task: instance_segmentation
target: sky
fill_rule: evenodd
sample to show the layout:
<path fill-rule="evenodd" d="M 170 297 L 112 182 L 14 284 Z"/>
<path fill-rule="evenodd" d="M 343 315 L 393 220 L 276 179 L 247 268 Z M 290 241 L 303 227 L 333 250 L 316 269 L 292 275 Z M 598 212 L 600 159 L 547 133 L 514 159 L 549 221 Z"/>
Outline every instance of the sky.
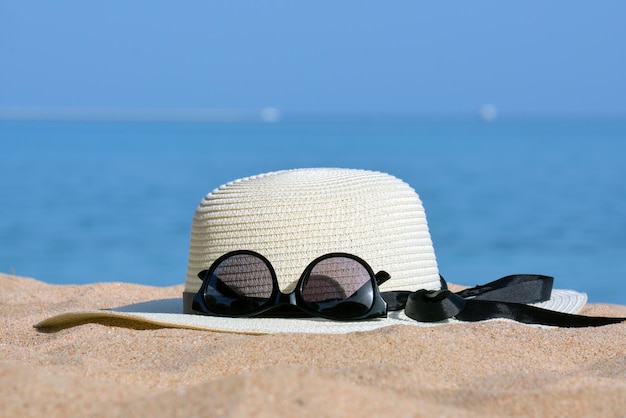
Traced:
<path fill-rule="evenodd" d="M 0 0 L 0 108 L 193 109 L 254 109 L 273 107 L 286 112 L 422 112 L 446 113 L 473 112 L 485 104 L 492 104 L 502 113 L 626 114 L 626 2 L 569 0 L 507 2 L 491 0 L 431 2 L 406 0 L 380 2 L 345 0 L 290 1 L 286 0 L 195 0 L 179 1 L 141 0 L 74 1 Z"/>

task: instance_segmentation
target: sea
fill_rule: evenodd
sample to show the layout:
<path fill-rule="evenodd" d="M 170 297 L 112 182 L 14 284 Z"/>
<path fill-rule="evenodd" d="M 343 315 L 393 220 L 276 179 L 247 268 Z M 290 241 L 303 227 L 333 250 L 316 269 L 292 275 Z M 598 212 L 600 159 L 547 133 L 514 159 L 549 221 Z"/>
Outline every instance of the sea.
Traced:
<path fill-rule="evenodd" d="M 449 282 L 467 285 L 483 284 L 509 274 L 532 273 L 554 276 L 556 287 L 587 292 L 590 302 L 626 304 L 626 116 L 500 116 L 490 121 L 471 115 L 351 114 L 286 114 L 266 120 L 54 120 L 0 119 L 0 272 L 35 278 L 51 284 L 84 284 L 104 281 L 163 286 L 181 284 L 185 280 L 192 216 L 201 199 L 218 186 L 236 179 L 277 170 L 308 167 L 341 167 L 383 171 L 404 180 L 416 190 L 424 205 L 440 271 Z"/>

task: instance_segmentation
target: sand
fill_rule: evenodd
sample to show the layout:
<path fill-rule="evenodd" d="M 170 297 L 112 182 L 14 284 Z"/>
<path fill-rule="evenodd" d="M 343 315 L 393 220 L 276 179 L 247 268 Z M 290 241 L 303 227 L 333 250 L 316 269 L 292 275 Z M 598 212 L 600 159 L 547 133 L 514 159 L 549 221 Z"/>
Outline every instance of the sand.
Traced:
<path fill-rule="evenodd" d="M 626 323 L 595 328 L 573 329 L 533 327 L 506 321 L 424 327 L 398 325 L 369 332 L 340 335 L 275 334 L 259 336 L 176 329 L 130 329 L 114 323 L 90 323 L 49 332 L 37 331 L 32 325 L 54 314 L 74 310 L 112 307 L 154 299 L 180 297 L 183 286 L 160 288 L 121 283 L 101 283 L 79 286 L 51 285 L 32 279 L 0 274 L 1 335 L 0 340 L 0 416 L 40 416 L 165 417 L 184 416 L 263 417 L 386 416 L 390 417 L 437 416 L 501 416 L 626 417 Z M 589 304 L 582 314 L 626 317 L 626 306 Z"/>

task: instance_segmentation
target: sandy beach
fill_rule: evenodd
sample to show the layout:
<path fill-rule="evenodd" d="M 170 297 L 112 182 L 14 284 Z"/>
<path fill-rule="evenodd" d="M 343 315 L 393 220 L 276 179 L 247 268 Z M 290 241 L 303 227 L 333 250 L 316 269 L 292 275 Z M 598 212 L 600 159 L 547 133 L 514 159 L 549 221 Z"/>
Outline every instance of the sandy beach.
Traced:
<path fill-rule="evenodd" d="M 505 321 L 425 327 L 399 325 L 369 332 L 334 335 L 280 334 L 260 336 L 165 328 L 131 329 L 112 322 L 92 323 L 41 332 L 32 325 L 54 314 L 75 310 L 109 308 L 153 299 L 180 297 L 183 285 L 163 288 L 120 283 L 101 283 L 78 286 L 51 285 L 32 279 L 0 274 L 2 331 L 0 341 L 0 408 L 5 416 L 125 416 L 217 416 L 232 417 L 255 416 L 391 416 L 396 417 L 429 416 L 511 416 L 626 417 L 626 323 L 595 328 L 571 329 L 533 327 Z M 581 314 L 626 317 L 626 306 L 589 304 Z"/>

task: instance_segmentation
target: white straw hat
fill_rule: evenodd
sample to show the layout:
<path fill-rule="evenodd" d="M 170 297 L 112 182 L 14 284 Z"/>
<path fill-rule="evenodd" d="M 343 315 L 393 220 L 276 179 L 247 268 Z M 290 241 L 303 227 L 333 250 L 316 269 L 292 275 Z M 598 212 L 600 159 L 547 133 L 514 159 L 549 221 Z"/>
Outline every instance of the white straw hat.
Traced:
<path fill-rule="evenodd" d="M 190 312 L 191 299 L 202 285 L 197 273 L 208 268 L 217 258 L 228 252 L 245 249 L 255 251 L 268 258 L 275 270 L 282 291 L 291 291 L 307 265 L 317 257 L 332 252 L 346 252 L 362 257 L 375 271 L 386 270 L 391 276 L 391 280 L 381 286 L 381 291 L 392 287 L 396 290 L 439 289 L 440 282 L 435 255 L 422 204 L 417 194 L 409 185 L 390 175 L 371 171 L 342 169 L 297 169 L 266 174 L 235 181 L 218 188 L 204 198 L 197 209 L 193 220 L 185 294 L 185 309 Z"/>
<path fill-rule="evenodd" d="M 74 323 L 110 318 L 136 323 L 230 332 L 251 333 L 293 332 L 338 333 L 369 330 L 396 324 L 426 325 L 408 318 L 401 312 L 390 312 L 387 318 L 346 322 L 315 318 L 228 318 L 192 314 L 191 301 L 202 284 L 197 273 L 209 268 L 216 259 L 230 251 L 249 250 L 265 255 L 274 268 L 281 291 L 287 292 L 292 290 L 308 264 L 319 256 L 333 252 L 351 253 L 365 260 L 375 272 L 385 270 L 392 278 L 381 285 L 380 290 L 436 290 L 441 284 L 436 259 L 422 203 L 416 193 L 408 184 L 388 174 L 366 170 L 327 168 L 313 168 L 281 171 L 240 179 L 219 187 L 202 199 L 196 210 L 192 225 L 187 274 L 183 298 L 148 302 L 106 310 L 66 313 L 47 319 L 34 326 L 39 328 L 70 326 Z M 577 313 L 586 302 L 586 295 L 573 291 L 553 290 L 551 299 L 536 306 L 568 313 Z"/>

